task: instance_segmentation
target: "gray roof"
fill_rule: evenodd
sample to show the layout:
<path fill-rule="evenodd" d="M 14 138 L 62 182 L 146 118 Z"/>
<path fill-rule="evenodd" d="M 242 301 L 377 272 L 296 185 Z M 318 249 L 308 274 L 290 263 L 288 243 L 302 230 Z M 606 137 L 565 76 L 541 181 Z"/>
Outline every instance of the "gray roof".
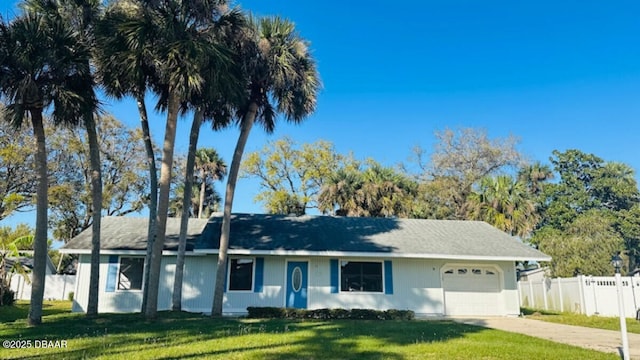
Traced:
<path fill-rule="evenodd" d="M 110 216 L 101 218 L 101 249 L 106 250 L 145 250 L 147 245 L 148 223 L 148 218 L 120 217 L 112 217 Z M 166 236 L 164 250 L 177 250 L 180 225 L 180 218 L 168 218 L 167 223 Z M 72 239 L 61 248 L 71 253 L 70 249 L 77 250 L 86 250 L 91 248 L 92 229 L 90 227 Z M 187 234 L 187 251 L 193 250 L 193 246 L 195 241 L 201 234 L 208 220 L 204 219 L 189 219 Z"/>
<path fill-rule="evenodd" d="M 229 252 L 275 253 L 297 253 L 318 254 L 355 253 L 376 255 L 389 254 L 411 257 L 523 260 L 551 260 L 548 256 L 484 222 L 468 221 L 318 216 L 295 216 L 252 214 L 235 214 L 232 216 Z M 110 221 L 103 221 L 103 249 L 143 249 L 146 236 L 146 219 L 122 218 L 104 218 Z M 218 251 L 222 218 L 219 213 L 208 220 L 190 220 L 193 248 L 197 251 Z M 86 231 L 65 245 L 65 249 L 90 249 L 90 234 L 85 235 Z M 177 239 L 178 219 L 169 219 L 175 221 L 176 227 L 167 226 L 167 239 Z M 113 219 L 126 219 L 120 223 Z"/>

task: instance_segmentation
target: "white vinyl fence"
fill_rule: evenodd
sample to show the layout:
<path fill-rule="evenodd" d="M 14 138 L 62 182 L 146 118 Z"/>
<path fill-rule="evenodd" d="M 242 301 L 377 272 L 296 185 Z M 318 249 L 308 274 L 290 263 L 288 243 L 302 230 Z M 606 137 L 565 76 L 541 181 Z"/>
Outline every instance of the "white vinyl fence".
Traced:
<path fill-rule="evenodd" d="M 45 275 L 45 286 L 44 299 L 49 300 L 67 300 L 70 292 L 74 292 L 76 277 L 75 275 Z M 26 282 L 24 277 L 18 274 L 14 274 L 11 279 L 11 288 L 15 293 L 15 298 L 19 300 L 30 300 L 31 292 L 31 284 Z"/>
<path fill-rule="evenodd" d="M 545 278 L 541 280 L 525 281 L 519 281 L 518 285 L 521 307 L 553 311 L 578 313 L 588 315 L 619 316 L 615 277 L 604 277 L 579 276 L 572 278 Z M 622 291 L 626 318 L 636 318 L 637 311 L 640 307 L 640 277 L 622 277 Z"/>

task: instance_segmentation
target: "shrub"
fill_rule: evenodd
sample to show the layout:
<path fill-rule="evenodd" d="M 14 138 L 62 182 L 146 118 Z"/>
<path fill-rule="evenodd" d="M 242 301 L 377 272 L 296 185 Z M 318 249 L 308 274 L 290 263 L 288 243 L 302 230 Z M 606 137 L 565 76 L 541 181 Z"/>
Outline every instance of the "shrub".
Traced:
<path fill-rule="evenodd" d="M 15 300 L 15 293 L 10 288 L 6 287 L 5 286 L 2 290 L 2 297 L 0 300 L 0 306 L 12 306 Z"/>
<path fill-rule="evenodd" d="M 343 319 L 366 320 L 413 320 L 415 316 L 414 312 L 409 310 L 393 310 L 381 311 L 369 309 L 354 309 L 350 310 L 340 309 L 320 309 L 310 310 L 286 308 L 266 307 L 248 307 L 247 309 L 249 318 L 268 318 L 291 319 L 318 319 L 322 320 Z"/>
<path fill-rule="evenodd" d="M 73 301 L 74 297 L 74 292 L 69 292 L 68 295 L 68 299 L 69 301 Z"/>

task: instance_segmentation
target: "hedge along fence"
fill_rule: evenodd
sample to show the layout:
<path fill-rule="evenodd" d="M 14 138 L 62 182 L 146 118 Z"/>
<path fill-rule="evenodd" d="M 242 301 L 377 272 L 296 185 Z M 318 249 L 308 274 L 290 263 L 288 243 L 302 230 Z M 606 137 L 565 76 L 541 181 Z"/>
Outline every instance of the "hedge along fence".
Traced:
<path fill-rule="evenodd" d="M 410 310 L 390 310 L 382 311 L 367 309 L 353 309 L 349 310 L 343 309 L 317 309 L 313 310 L 286 308 L 269 307 L 248 307 L 247 309 L 249 318 L 266 318 L 289 319 L 319 319 L 323 320 L 340 319 L 363 320 L 413 320 L 416 314 Z"/>

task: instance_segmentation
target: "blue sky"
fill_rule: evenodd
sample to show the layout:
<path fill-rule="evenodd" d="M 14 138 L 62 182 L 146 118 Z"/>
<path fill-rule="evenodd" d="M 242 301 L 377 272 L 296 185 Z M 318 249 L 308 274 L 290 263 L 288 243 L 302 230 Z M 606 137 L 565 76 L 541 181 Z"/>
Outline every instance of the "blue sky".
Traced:
<path fill-rule="evenodd" d="M 529 159 L 547 162 L 552 151 L 576 148 L 611 161 L 623 162 L 640 171 L 640 20 L 640 3 L 631 1 L 604 2 L 600 1 L 403 1 L 395 3 L 376 1 L 283 1 L 254 0 L 238 2 L 241 6 L 257 15 L 281 15 L 295 22 L 301 35 L 310 41 L 324 85 L 318 100 L 318 110 L 301 125 L 279 124 L 274 135 L 267 136 L 257 127 L 250 136 L 247 151 L 259 150 L 268 141 L 287 135 L 300 142 L 310 142 L 322 139 L 333 142 L 340 153 L 353 152 L 357 158 L 371 157 L 387 165 L 394 165 L 407 160 L 414 145 L 431 148 L 435 130 L 463 127 L 485 128 L 491 137 L 519 136 L 521 150 Z M 217 133 L 205 130 L 198 146 L 215 147 L 229 163 L 239 131 L 230 129 Z M 233 212 L 262 212 L 261 205 L 251 201 L 258 191 L 257 181 L 240 179 Z M 131 126 L 139 126 L 134 103 L 106 100 L 106 109 Z M 183 119 L 179 125 L 177 151 L 186 152 L 189 122 Z M 156 113 L 152 133 L 159 142 L 163 138 L 164 116 Z M 13 6 L 4 0 L 0 6 L 3 17 L 11 16 Z M 2 221 L 10 225 L 18 221 L 32 222 L 30 214 Z"/>

